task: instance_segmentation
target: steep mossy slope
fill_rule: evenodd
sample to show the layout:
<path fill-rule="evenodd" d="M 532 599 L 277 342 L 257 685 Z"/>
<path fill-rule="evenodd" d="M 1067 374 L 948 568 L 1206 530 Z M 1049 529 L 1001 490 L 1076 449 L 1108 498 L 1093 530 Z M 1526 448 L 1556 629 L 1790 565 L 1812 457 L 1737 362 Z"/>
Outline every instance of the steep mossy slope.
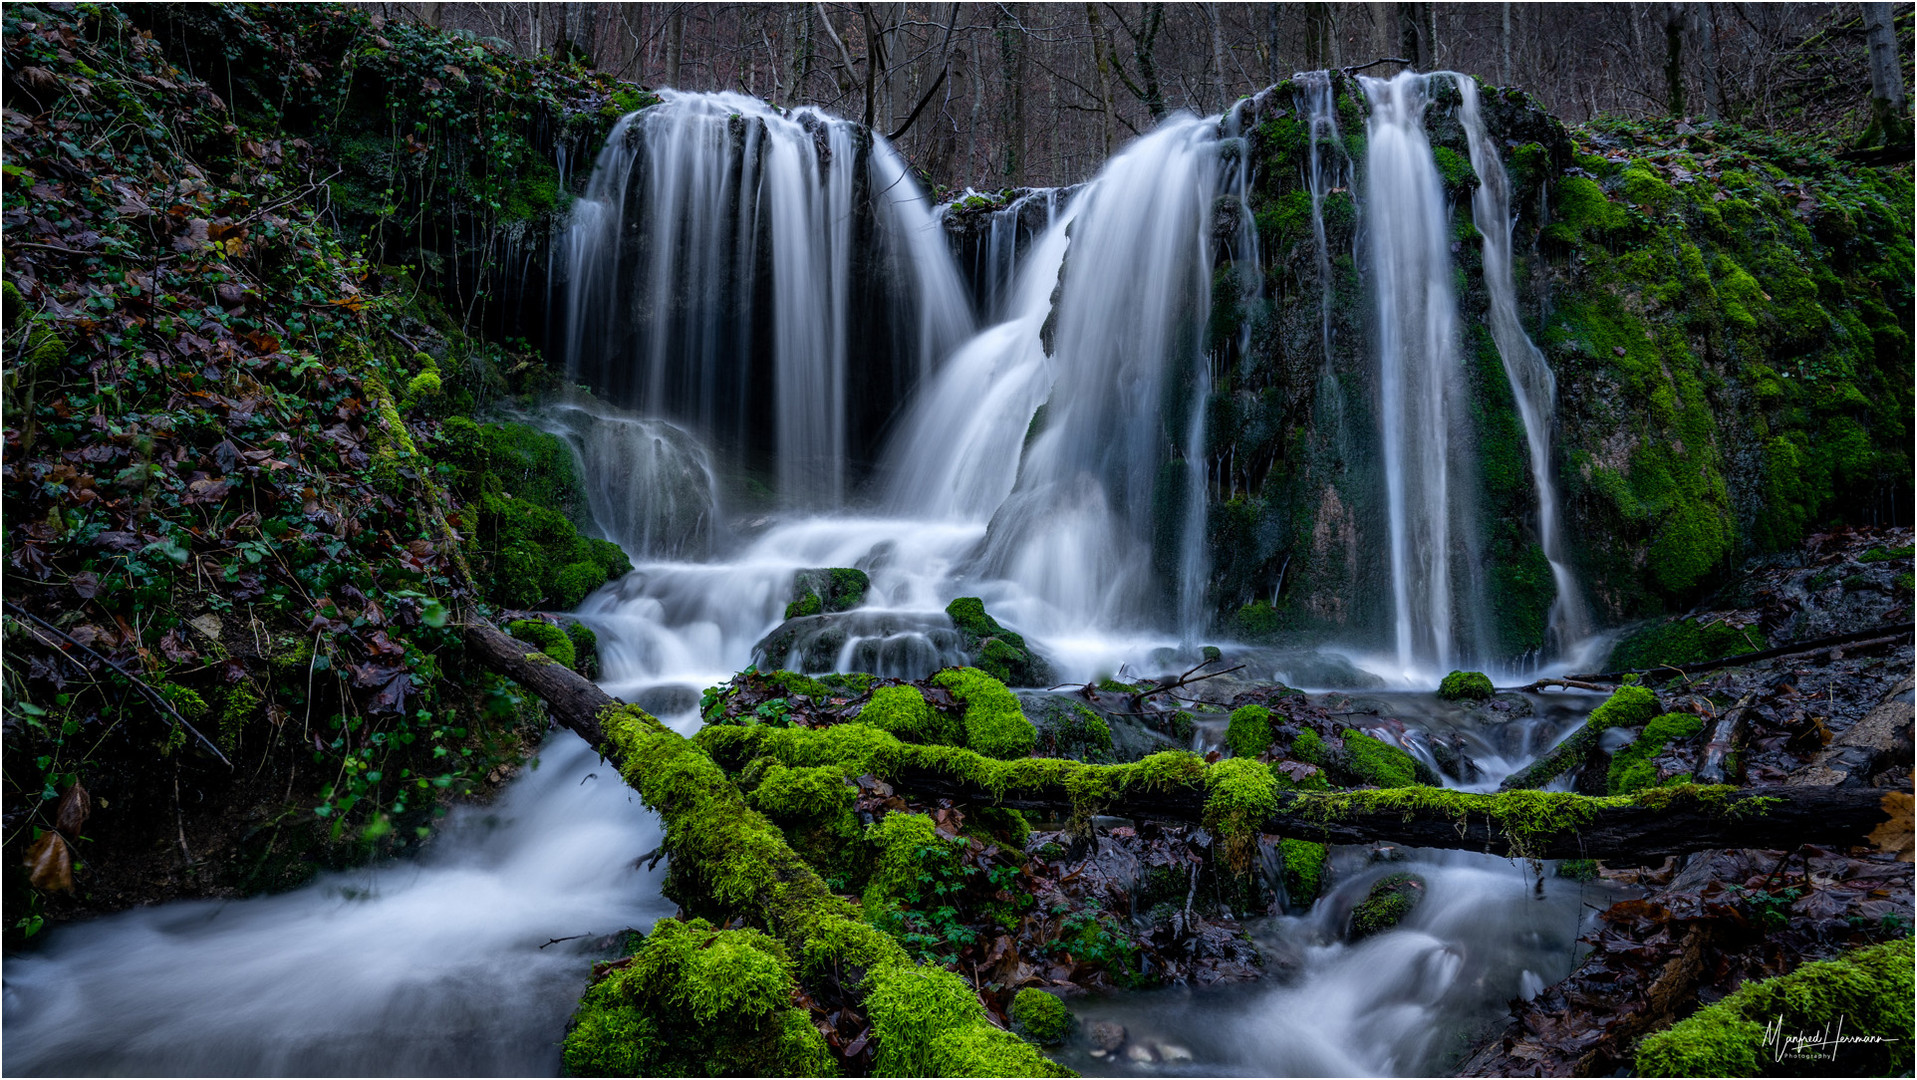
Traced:
<path fill-rule="evenodd" d="M 452 623 L 499 607 L 568 606 L 628 566 L 617 547 L 579 535 L 585 499 L 568 450 L 553 435 L 484 419 L 488 407 L 550 386 L 545 367 L 483 314 L 505 237 L 546 229 L 565 196 L 549 163 L 561 143 L 588 148 L 641 93 L 557 61 L 523 61 L 481 43 L 336 7 L 10 5 L 5 12 L 5 482 L 7 934 L 30 933 L 48 919 L 166 898 L 283 888 L 324 867 L 420 842 L 450 795 L 481 792 L 505 777 L 547 726 L 537 705 L 505 681 L 468 666 Z M 62 866 L 20 870 L 21 850 L 50 836 L 56 805 L 81 803 L 90 791 L 91 816 Z"/>
<path fill-rule="evenodd" d="M 1818 527 L 1907 516 L 1910 498 L 1912 188 L 1909 165 L 1881 168 L 1842 160 L 1840 146 L 1710 125 L 1608 121 L 1568 130 L 1520 93 L 1481 86 L 1482 109 L 1512 182 L 1517 286 L 1524 325 L 1555 371 L 1558 391 L 1552 462 L 1576 565 L 1598 616 L 1606 623 L 1685 607 L 1749 556 L 1787 548 Z M 1239 304 L 1237 289 L 1214 287 L 1213 329 L 1249 326 L 1249 350 L 1214 332 L 1214 392 L 1207 421 L 1215 480 L 1209 520 L 1215 606 L 1228 628 L 1247 638 L 1378 639 L 1391 620 L 1384 491 L 1375 403 L 1379 395 L 1357 198 L 1364 192 L 1366 100 L 1355 79 L 1331 76 L 1338 134 L 1320 133 L 1315 151 L 1328 176 L 1319 244 L 1308 185 L 1314 146 L 1299 84 L 1281 83 L 1241 106 L 1265 288 L 1258 302 Z M 1540 648 L 1555 588 L 1536 533 L 1537 495 L 1514 399 L 1487 325 L 1481 238 L 1472 223 L 1473 175 L 1454 83 L 1434 78 L 1426 124 L 1451 212 L 1467 422 L 1476 465 L 1459 495 L 1476 551 L 1453 553 L 1453 565 L 1483 581 L 1485 626 L 1458 629 L 1492 660 Z M 1237 272 L 1220 246 L 1220 285 Z"/>

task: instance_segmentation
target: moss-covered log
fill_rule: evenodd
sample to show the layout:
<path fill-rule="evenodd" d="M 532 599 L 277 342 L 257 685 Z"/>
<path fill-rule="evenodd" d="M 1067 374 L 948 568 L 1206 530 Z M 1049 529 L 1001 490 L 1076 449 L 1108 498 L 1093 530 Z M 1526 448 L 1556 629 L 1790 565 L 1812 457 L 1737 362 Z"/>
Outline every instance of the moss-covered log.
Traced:
<path fill-rule="evenodd" d="M 991 1022 L 974 989 L 955 974 L 913 963 L 897 941 L 861 918 L 857 907 L 833 893 L 815 871 L 790 848 L 780 830 L 751 807 L 729 777 L 698 747 L 638 708 L 617 702 L 586 679 L 490 626 L 472 624 L 463 633 L 475 657 L 542 697 L 558 721 L 594 744 L 665 823 L 675 882 L 713 913 L 762 927 L 792 958 L 801 982 L 836 984 L 862 999 L 879 1044 L 874 1068 L 884 1075 L 1067 1076 L 1074 1075 Z M 568 1062 L 623 1061 L 631 1049 L 595 1044 L 594 1039 L 618 1040 L 638 1028 L 586 1015 L 567 1043 Z M 771 1072 L 807 1056 L 794 1054 L 754 1062 L 745 1071 Z M 630 1010 L 632 1002 L 615 994 L 601 994 L 610 1008 Z"/>
<path fill-rule="evenodd" d="M 1235 835 L 1253 831 L 1331 843 L 1387 842 L 1422 847 L 1466 849 L 1533 858 L 1656 858 L 1719 847 L 1792 847 L 1805 842 L 1860 846 L 1889 815 L 1875 789 L 1786 787 L 1740 789 L 1678 785 L 1607 798 L 1528 790 L 1475 794 L 1418 786 L 1341 792 L 1288 791 L 1278 772 L 1249 759 L 1234 758 L 1208 765 L 1195 754 L 1168 751 L 1129 765 L 1090 765 L 1062 759 L 1035 758 L 1001 761 L 956 747 L 912 745 L 876 728 L 857 723 L 817 729 L 714 725 L 686 743 L 733 767 L 762 756 L 790 767 L 838 766 L 849 778 L 868 773 L 921 794 L 977 804 L 1067 814 L 1082 820 L 1095 813 L 1146 819 L 1201 822 L 1222 832 L 1229 846 Z M 468 640 L 485 662 L 544 697 L 562 722 L 607 752 L 625 771 L 633 768 L 599 718 L 617 704 L 588 682 L 490 627 L 468 627 Z M 630 778 L 644 795 L 646 777 Z"/>

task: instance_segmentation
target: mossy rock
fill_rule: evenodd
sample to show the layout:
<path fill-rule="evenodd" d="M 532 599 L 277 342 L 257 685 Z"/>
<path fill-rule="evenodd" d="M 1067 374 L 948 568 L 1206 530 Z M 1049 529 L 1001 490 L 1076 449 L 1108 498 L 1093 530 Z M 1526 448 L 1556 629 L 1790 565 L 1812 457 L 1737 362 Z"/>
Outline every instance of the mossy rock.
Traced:
<path fill-rule="evenodd" d="M 870 584 L 869 576 L 863 571 L 853 568 L 802 569 L 795 574 L 790 601 L 785 610 L 785 619 L 851 610 L 863 603 Z"/>
<path fill-rule="evenodd" d="M 1363 901 L 1353 911 L 1350 925 L 1352 938 L 1356 940 L 1388 930 L 1400 924 L 1416 907 L 1424 896 L 1425 882 L 1419 875 L 1394 872 L 1374 884 Z"/>
<path fill-rule="evenodd" d="M 1328 848 L 1323 844 L 1284 837 L 1279 843 L 1283 866 L 1283 877 L 1289 901 L 1295 907 L 1308 907 L 1321 895 L 1328 857 Z"/>
<path fill-rule="evenodd" d="M 962 649 L 974 659 L 974 665 L 1001 682 L 1014 686 L 1047 686 L 1055 681 L 1052 666 L 1029 647 L 1021 636 L 1005 628 L 987 613 L 981 600 L 974 597 L 960 597 L 948 604 L 946 611 L 960 635 Z"/>
<path fill-rule="evenodd" d="M 575 656 L 574 669 L 587 679 L 597 679 L 600 672 L 597 638 L 595 632 L 589 627 L 577 621 L 567 622 L 564 628 L 567 636 L 573 645 Z"/>
<path fill-rule="evenodd" d="M 622 970 L 613 972 L 586 992 L 563 1043 L 564 1068 L 572 1076 L 835 1076 L 838 1066 L 806 1010 L 794 1004 L 795 967 L 781 942 L 753 929 L 720 930 L 700 918 L 685 922 L 670 918 L 659 921 Z"/>
<path fill-rule="evenodd" d="M 1480 672 L 1453 671 L 1442 679 L 1438 692 L 1439 698 L 1452 701 L 1488 701 L 1495 693 L 1494 687 L 1489 677 Z"/>
<path fill-rule="evenodd" d="M 1913 941 L 1906 937 L 1849 952 L 1838 959 L 1808 963 L 1785 975 L 1746 983 L 1728 996 L 1667 1029 L 1648 1036 L 1638 1046 L 1635 1062 L 1637 1075 L 1651 1077 L 1797 1075 L 1802 1061 L 1780 1062 L 1773 1051 L 1772 1032 L 1822 1039 L 1824 1031 L 1840 1029 L 1847 1041 L 1840 1047 L 1818 1048 L 1817 1053 L 1833 1054 L 1831 1076 L 1900 1076 L 1911 1072 L 1913 1033 Z"/>
<path fill-rule="evenodd" d="M 1083 704 L 1059 695 L 1028 693 L 1022 698 L 1026 715 L 1038 731 L 1037 751 L 1047 756 L 1069 758 L 1086 762 L 1103 763 L 1115 760 L 1115 739 L 1110 726 L 1103 717 Z"/>
<path fill-rule="evenodd" d="M 1335 752 L 1319 747 L 1320 760 L 1311 763 L 1323 765 L 1335 778 L 1348 786 L 1370 786 L 1382 788 L 1397 788 L 1417 785 L 1440 786 L 1442 782 L 1429 767 L 1404 750 L 1354 729 L 1343 734 L 1343 749 Z M 1305 741 L 1302 732 L 1298 742 Z M 1301 760 L 1312 760 L 1299 754 Z"/>
<path fill-rule="evenodd" d="M 1272 712 L 1265 707 L 1253 704 L 1244 706 L 1236 710 L 1230 715 L 1225 740 L 1233 755 L 1242 758 L 1255 758 L 1264 753 L 1274 741 L 1271 724 Z"/>
<path fill-rule="evenodd" d="M 1074 1026 L 1075 1018 L 1070 1009 L 1056 996 L 1039 989 L 1029 987 L 1019 991 L 1013 998 L 1010 1011 L 1014 1031 L 1035 1043 L 1042 1045 L 1057 1045 L 1064 1042 Z"/>

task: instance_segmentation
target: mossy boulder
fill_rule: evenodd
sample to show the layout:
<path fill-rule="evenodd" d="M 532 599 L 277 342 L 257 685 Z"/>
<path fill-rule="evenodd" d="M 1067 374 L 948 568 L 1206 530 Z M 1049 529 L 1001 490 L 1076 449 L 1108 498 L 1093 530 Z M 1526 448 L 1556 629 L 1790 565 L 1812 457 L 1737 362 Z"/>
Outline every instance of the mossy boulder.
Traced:
<path fill-rule="evenodd" d="M 1057 1045 L 1063 1043 L 1070 1033 L 1075 1022 L 1073 1012 L 1056 996 L 1036 988 L 1029 987 L 1019 991 L 1014 997 L 1009 1011 L 1015 1032 L 1040 1045 Z"/>
<path fill-rule="evenodd" d="M 1422 899 L 1426 882 L 1416 874 L 1395 873 L 1382 878 L 1372 886 L 1364 900 L 1353 910 L 1350 926 L 1351 937 L 1356 940 L 1391 929 L 1408 917 Z"/>
<path fill-rule="evenodd" d="M 1334 779 L 1347 786 L 1369 786 L 1383 788 L 1409 787 L 1415 785 L 1440 786 L 1441 781 L 1429 767 L 1402 749 L 1354 729 L 1342 735 L 1342 749 L 1334 749 L 1314 738 L 1307 740 L 1302 733 L 1294 743 L 1294 755 L 1324 767 Z M 1304 757 L 1311 752 L 1318 760 Z M 1303 750 L 1298 747 L 1300 743 L 1308 744 Z"/>
<path fill-rule="evenodd" d="M 1253 704 L 1244 706 L 1231 713 L 1225 737 L 1226 743 L 1234 756 L 1244 758 L 1256 758 L 1267 750 L 1273 741 L 1270 710 L 1262 706 Z"/>
<path fill-rule="evenodd" d="M 1442 679 L 1438 692 L 1439 698 L 1452 701 L 1488 701 L 1495 692 L 1492 682 L 1489 677 L 1480 672 L 1453 671 Z"/>
<path fill-rule="evenodd" d="M 871 582 L 864 571 L 852 568 L 803 569 L 795 574 L 790 601 L 783 614 L 786 619 L 851 610 L 863 603 Z"/>
<path fill-rule="evenodd" d="M 1639 1044 L 1635 1062 L 1637 1075 L 1649 1077 L 1792 1075 L 1775 1056 L 1771 1032 L 1822 1039 L 1827 1028 L 1848 1038 L 1841 1047 L 1819 1048 L 1820 1052 L 1834 1051 L 1832 1076 L 1903 1076 L 1911 1070 L 1913 1033 L 1913 941 L 1906 937 L 1849 952 L 1839 959 L 1809 963 L 1783 976 L 1746 983 L 1728 996 L 1667 1029 L 1648 1036 Z"/>
<path fill-rule="evenodd" d="M 805 1009 L 794 1003 L 795 967 L 782 943 L 756 930 L 720 930 L 700 918 L 685 922 L 661 919 L 624 967 L 596 983 L 583 998 L 562 1046 L 566 1074 L 577 1076 L 836 1076 L 838 1065 Z"/>
<path fill-rule="evenodd" d="M 1053 669 L 1045 659 L 1030 648 L 1022 637 L 1002 626 L 986 612 L 982 600 L 974 597 L 961 597 L 951 601 L 946 610 L 960 636 L 961 646 L 977 668 L 1006 684 L 1014 686 L 1046 686 L 1054 681 Z"/>
<path fill-rule="evenodd" d="M 1071 758 L 1082 761 L 1097 763 L 1122 759 L 1111 727 L 1103 717 L 1083 704 L 1060 695 L 1028 693 L 1022 697 L 1024 711 L 1038 731 L 1037 752 L 1046 756 Z"/>

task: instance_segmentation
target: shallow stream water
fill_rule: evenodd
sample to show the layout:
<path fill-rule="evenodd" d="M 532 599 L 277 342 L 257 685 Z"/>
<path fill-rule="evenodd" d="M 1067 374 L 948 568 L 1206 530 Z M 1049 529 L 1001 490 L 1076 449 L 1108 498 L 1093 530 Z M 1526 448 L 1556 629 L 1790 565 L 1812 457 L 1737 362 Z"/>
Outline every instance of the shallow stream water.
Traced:
<path fill-rule="evenodd" d="M 673 909 L 658 892 L 663 870 L 643 871 L 634 862 L 660 840 L 657 820 L 581 740 L 560 732 L 492 806 L 460 808 L 423 857 L 323 877 L 293 892 L 245 900 L 179 902 L 130 911 L 53 931 L 39 950 L 7 959 L 4 998 L 4 1071 L 9 1075 L 554 1075 L 566 1020 L 607 937 L 629 928 L 643 930 Z"/>

